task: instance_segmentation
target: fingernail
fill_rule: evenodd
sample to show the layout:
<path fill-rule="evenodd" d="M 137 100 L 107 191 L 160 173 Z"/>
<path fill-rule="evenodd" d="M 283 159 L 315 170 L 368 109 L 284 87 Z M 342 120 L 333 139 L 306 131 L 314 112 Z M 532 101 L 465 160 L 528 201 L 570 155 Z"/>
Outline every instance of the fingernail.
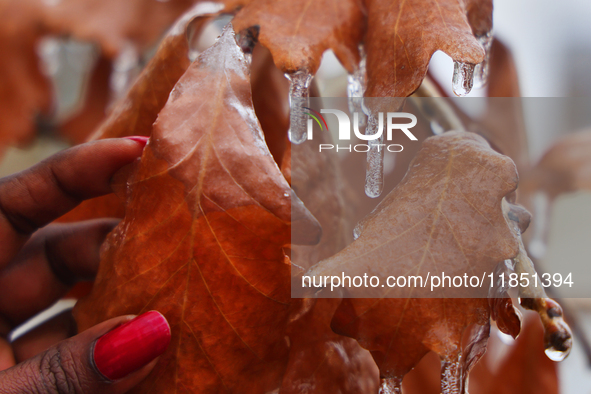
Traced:
<path fill-rule="evenodd" d="M 129 139 L 138 143 L 143 146 L 145 146 L 147 143 L 149 139 L 149 137 L 143 136 L 128 136 L 123 138 Z"/>
<path fill-rule="evenodd" d="M 167 348 L 171 339 L 170 328 L 167 321 L 163 315 L 156 311 L 151 311 L 143 314 L 109 332 L 98 339 L 95 343 L 93 357 L 96 368 L 103 376 L 110 380 L 120 379 L 144 366 L 162 354 Z"/>

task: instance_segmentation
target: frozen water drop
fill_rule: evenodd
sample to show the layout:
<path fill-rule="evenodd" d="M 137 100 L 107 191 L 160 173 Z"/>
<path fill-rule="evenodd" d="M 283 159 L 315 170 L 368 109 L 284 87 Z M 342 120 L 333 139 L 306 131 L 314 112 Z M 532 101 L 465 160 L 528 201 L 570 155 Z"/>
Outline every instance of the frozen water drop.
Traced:
<path fill-rule="evenodd" d="M 566 351 L 562 351 L 551 347 L 545 349 L 545 353 L 547 357 L 551 360 L 555 362 L 559 362 L 564 360 L 569 354 L 570 353 L 570 349 L 569 347 Z"/>
<path fill-rule="evenodd" d="M 285 197 L 289 197 L 290 195 L 290 193 L 288 192 L 284 192 L 283 195 Z"/>
<path fill-rule="evenodd" d="M 309 107 L 309 87 L 313 76 L 306 71 L 301 70 L 296 72 L 285 74 L 285 75 L 291 82 L 289 95 L 290 101 L 290 128 L 288 134 L 290 141 L 295 144 L 299 144 L 305 141 L 307 134 L 307 118 L 305 107 Z"/>
<path fill-rule="evenodd" d="M 452 81 L 452 88 L 454 93 L 458 96 L 464 96 L 470 93 L 473 86 L 473 81 L 475 65 L 470 63 L 465 63 L 454 61 L 454 71 Z"/>
<path fill-rule="evenodd" d="M 385 378 L 381 380 L 381 385 L 379 390 L 379 394 L 402 394 L 402 377 L 395 377 L 393 378 Z"/>
<path fill-rule="evenodd" d="M 490 52 L 493 40 L 493 35 L 491 31 L 485 34 L 477 37 L 477 39 L 483 47 L 485 51 L 485 56 L 483 62 L 476 65 L 474 72 L 474 88 L 481 88 L 487 85 L 489 68 Z"/>
<path fill-rule="evenodd" d="M 367 156 L 367 164 L 366 173 L 365 192 L 368 197 L 375 198 L 379 197 L 383 190 L 384 157 L 383 140 L 383 118 L 378 119 L 375 115 L 370 115 L 368 124 L 365 135 L 369 135 L 377 133 L 381 134 L 379 138 L 368 141 L 369 149 Z"/>

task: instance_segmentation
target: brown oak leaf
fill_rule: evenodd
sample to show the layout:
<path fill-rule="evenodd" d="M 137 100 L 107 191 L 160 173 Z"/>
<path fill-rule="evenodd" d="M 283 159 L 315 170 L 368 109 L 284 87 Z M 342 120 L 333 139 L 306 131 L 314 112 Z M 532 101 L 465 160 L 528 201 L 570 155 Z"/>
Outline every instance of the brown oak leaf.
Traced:
<path fill-rule="evenodd" d="M 275 64 L 284 72 L 291 73 L 302 70 L 314 75 L 319 66 L 322 55 L 327 49 L 332 49 L 345 68 L 351 72 L 358 67 L 359 59 L 358 45 L 362 40 L 365 28 L 365 22 L 363 6 L 359 0 L 251 0 L 235 16 L 233 23 L 237 31 L 256 25 L 260 26 L 260 42 L 271 51 Z"/>
<path fill-rule="evenodd" d="M 429 271 L 435 275 L 443 271 L 448 275 L 461 275 L 466 272 L 492 272 L 498 263 L 516 256 L 519 250 L 518 241 L 503 214 L 502 199 L 517 187 L 517 177 L 514 164 L 506 157 L 494 152 L 482 138 L 472 133 L 450 132 L 426 140 L 402 182 L 385 198 L 363 223 L 363 229 L 358 239 L 338 254 L 321 262 L 309 271 L 309 275 L 369 275 L 419 275 Z M 442 385 L 456 385 L 460 389 L 470 368 L 483 353 L 488 333 L 490 308 L 487 299 L 345 298 L 337 309 L 331 325 L 335 332 L 355 338 L 371 352 L 378 365 L 385 386 L 398 387 L 403 377 L 431 349 L 442 358 Z M 378 289 L 372 296 L 408 295 L 394 289 Z M 467 328 L 473 325 L 477 326 L 470 335 L 462 358 L 462 338 Z"/>
<path fill-rule="evenodd" d="M 152 129 L 152 125 L 166 102 L 173 87 L 189 66 L 189 45 L 187 37 L 188 29 L 192 29 L 196 34 L 209 19 L 204 15 L 215 13 L 221 10 L 221 6 L 206 4 L 198 4 L 182 16 L 169 31 L 159 46 L 157 52 L 124 96 L 115 105 L 113 109 L 99 127 L 88 139 L 93 140 L 108 138 L 117 138 L 127 136 L 150 136 Z M 116 196 L 112 194 L 82 202 L 76 209 L 59 218 L 60 222 L 71 222 L 102 217 L 123 217 L 124 210 L 121 200 Z"/>
<path fill-rule="evenodd" d="M 309 274 L 319 276 L 342 270 L 380 276 L 404 273 L 414 275 L 444 272 L 449 275 L 458 275 L 489 272 L 500 262 L 516 256 L 519 250 L 516 236 L 505 219 L 502 208 L 502 199 L 517 188 L 517 174 L 513 162 L 507 157 L 493 151 L 483 138 L 471 133 L 459 132 L 448 132 L 424 141 L 421 149 L 410 165 L 407 175 L 361 224 L 362 230 L 358 239 L 341 252 L 313 267 Z M 387 289 L 389 297 L 410 295 L 403 289 L 394 287 Z M 371 296 L 383 296 L 384 289 L 378 288 Z"/>
<path fill-rule="evenodd" d="M 488 0 L 433 0 L 429 1 L 417 0 L 394 1 L 384 0 L 366 0 L 368 16 L 365 44 L 367 55 L 367 71 L 368 83 L 365 97 L 407 97 L 419 87 L 427 72 L 428 65 L 432 55 L 436 50 L 441 50 L 457 61 L 466 63 L 477 64 L 484 60 L 484 50 L 473 34 L 481 34 L 492 26 L 492 2 Z"/>
<path fill-rule="evenodd" d="M 320 228 L 315 220 L 291 192 L 267 148 L 253 109 L 246 63 L 229 27 L 213 47 L 205 51 L 178 82 L 159 116 L 136 173 L 130 178 L 125 218 L 109 237 L 103 250 L 101 266 L 92 293 L 76 306 L 75 314 L 81 331 L 111 316 L 156 309 L 164 313 L 171 325 L 173 337 L 171 344 L 148 379 L 136 388 L 136 392 L 190 392 L 196 388 L 203 392 L 221 392 L 264 393 L 279 388 L 287 362 L 289 347 L 284 334 L 290 316 L 289 265 L 285 263 L 283 248 L 291 243 L 290 232 L 298 231 L 297 221 L 301 222 L 300 230 L 303 242 L 318 242 Z"/>

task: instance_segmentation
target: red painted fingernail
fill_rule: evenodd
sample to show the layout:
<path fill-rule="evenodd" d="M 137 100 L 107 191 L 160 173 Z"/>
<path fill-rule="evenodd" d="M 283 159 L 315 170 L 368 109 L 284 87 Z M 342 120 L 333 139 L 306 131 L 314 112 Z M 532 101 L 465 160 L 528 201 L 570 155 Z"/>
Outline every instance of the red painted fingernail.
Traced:
<path fill-rule="evenodd" d="M 126 137 L 122 137 L 124 138 L 132 140 L 138 143 L 143 146 L 145 146 L 147 143 L 149 139 L 149 137 L 143 136 L 128 136 Z"/>
<path fill-rule="evenodd" d="M 162 354 L 167 348 L 171 339 L 171 332 L 167 321 L 163 315 L 156 311 L 149 311 L 118 327 L 99 338 L 95 344 L 93 356 L 95 365 L 99 372 L 105 377 L 111 380 L 120 379 L 144 366 Z"/>

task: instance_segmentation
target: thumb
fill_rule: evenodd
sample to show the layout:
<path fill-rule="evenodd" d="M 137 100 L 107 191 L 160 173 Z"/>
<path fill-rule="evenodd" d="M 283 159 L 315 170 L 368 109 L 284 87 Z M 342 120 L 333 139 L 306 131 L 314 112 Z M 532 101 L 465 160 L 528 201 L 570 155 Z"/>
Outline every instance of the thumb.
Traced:
<path fill-rule="evenodd" d="M 156 364 L 156 358 L 164 352 L 170 343 L 170 328 L 164 316 L 154 310 L 136 317 L 132 316 L 118 317 L 99 324 L 73 337 L 61 342 L 44 352 L 0 373 L 0 394 L 66 394 L 125 393 L 145 378 Z"/>

